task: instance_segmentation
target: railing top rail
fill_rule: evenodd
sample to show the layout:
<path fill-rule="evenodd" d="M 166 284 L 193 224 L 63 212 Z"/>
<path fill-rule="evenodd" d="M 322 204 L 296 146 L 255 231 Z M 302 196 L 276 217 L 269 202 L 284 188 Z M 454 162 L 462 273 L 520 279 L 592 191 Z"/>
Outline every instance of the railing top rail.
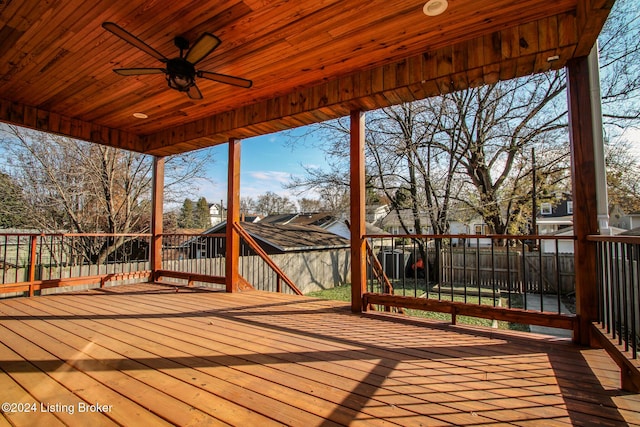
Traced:
<path fill-rule="evenodd" d="M 150 237 L 153 236 L 149 233 L 59 233 L 51 232 L 53 233 L 43 232 L 25 233 L 19 232 L 13 233 L 9 232 L 9 233 L 4 232 L 0 233 L 0 237 L 28 237 L 32 236 L 41 237 L 51 236 L 60 237 Z"/>
<path fill-rule="evenodd" d="M 191 237 L 226 237 L 226 233 L 172 233 L 163 233 L 159 236 L 166 237 L 171 236 L 175 236 L 180 237 L 178 236 Z"/>
<path fill-rule="evenodd" d="M 365 234 L 363 238 L 382 238 L 386 239 L 395 238 L 406 238 L 429 239 L 447 239 L 451 238 L 480 239 L 502 240 L 506 239 L 521 240 L 576 240 L 576 236 L 541 235 L 502 235 L 494 234 L 488 235 L 466 234 L 387 234 Z"/>
<path fill-rule="evenodd" d="M 603 242 L 624 243 L 629 244 L 640 244 L 640 236 L 618 235 L 588 235 L 586 239 L 590 241 Z"/>

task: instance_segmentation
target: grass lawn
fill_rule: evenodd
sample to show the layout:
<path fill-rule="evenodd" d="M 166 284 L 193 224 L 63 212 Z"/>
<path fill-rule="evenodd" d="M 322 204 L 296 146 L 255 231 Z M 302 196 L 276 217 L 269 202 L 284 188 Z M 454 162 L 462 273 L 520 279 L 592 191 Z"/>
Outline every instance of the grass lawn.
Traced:
<path fill-rule="evenodd" d="M 529 331 L 528 325 L 517 324 L 501 321 L 494 322 L 493 320 L 459 315 L 456 318 L 457 323 L 476 326 L 492 327 L 496 324 L 499 329 L 509 329 L 523 331 Z M 351 301 L 351 288 L 348 284 L 330 289 L 308 293 L 307 296 L 340 301 Z M 430 312 L 420 310 L 406 309 L 404 313 L 410 316 L 419 317 L 448 322 L 451 322 L 451 315 L 446 313 Z M 414 289 L 396 289 L 394 294 L 399 295 L 414 296 Z M 480 304 L 484 305 L 493 306 L 494 302 L 493 297 L 480 297 Z M 478 304 L 478 296 L 470 295 L 466 295 L 466 302 L 470 304 Z M 443 291 L 440 295 L 440 299 L 446 301 L 452 301 L 451 295 Z M 511 306 L 517 308 L 519 296 L 511 295 Z M 465 302 L 465 296 L 453 294 L 453 301 L 461 302 Z M 509 303 L 506 297 L 502 297 L 500 302 L 501 306 L 508 306 Z M 438 299 L 438 292 L 429 292 L 429 299 Z"/>

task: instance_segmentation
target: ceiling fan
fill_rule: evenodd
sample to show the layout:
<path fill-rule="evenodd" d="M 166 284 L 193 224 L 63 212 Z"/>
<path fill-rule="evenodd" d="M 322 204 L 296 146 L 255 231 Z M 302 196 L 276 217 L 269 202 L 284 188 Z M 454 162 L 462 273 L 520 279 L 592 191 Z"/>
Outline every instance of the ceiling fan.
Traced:
<path fill-rule="evenodd" d="M 166 64 L 164 68 L 119 68 L 112 71 L 124 76 L 133 76 L 151 74 L 165 74 L 169 87 L 187 94 L 192 99 L 203 99 L 202 94 L 196 85 L 195 78 L 197 77 L 245 88 L 249 88 L 253 85 L 251 80 L 208 71 L 196 70 L 196 64 L 210 54 L 221 42 L 219 38 L 212 34 L 204 32 L 191 47 L 187 39 L 178 36 L 174 38 L 174 43 L 180 52 L 179 56 L 169 59 L 156 50 L 122 28 L 113 22 L 103 22 L 102 27 L 137 48 Z"/>

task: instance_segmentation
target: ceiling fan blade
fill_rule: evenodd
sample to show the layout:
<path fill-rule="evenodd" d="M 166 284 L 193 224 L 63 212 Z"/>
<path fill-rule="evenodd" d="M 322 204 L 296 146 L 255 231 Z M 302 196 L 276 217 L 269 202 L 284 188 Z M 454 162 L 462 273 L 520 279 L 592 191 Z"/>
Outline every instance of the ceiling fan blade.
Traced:
<path fill-rule="evenodd" d="M 223 83 L 245 88 L 249 88 L 253 85 L 253 81 L 237 77 L 212 72 L 204 71 L 197 71 L 198 78 L 199 77 Z"/>
<path fill-rule="evenodd" d="M 202 94 L 199 89 L 196 85 L 194 85 L 190 87 L 188 92 L 187 93 L 188 97 L 192 99 L 198 100 L 203 98 Z"/>
<path fill-rule="evenodd" d="M 162 62 L 167 62 L 167 58 L 159 52 L 142 41 L 122 28 L 116 24 L 111 22 L 104 22 L 102 25 L 104 29 L 109 31 L 135 47 L 154 57 Z"/>
<path fill-rule="evenodd" d="M 146 75 L 149 74 L 159 74 L 166 73 L 166 70 L 161 68 L 122 68 L 120 69 L 114 69 L 113 71 L 121 75 L 126 76 Z"/>
<path fill-rule="evenodd" d="M 189 62 L 194 65 L 211 53 L 221 42 L 219 38 L 212 34 L 205 32 L 199 37 L 186 54 L 185 59 Z"/>

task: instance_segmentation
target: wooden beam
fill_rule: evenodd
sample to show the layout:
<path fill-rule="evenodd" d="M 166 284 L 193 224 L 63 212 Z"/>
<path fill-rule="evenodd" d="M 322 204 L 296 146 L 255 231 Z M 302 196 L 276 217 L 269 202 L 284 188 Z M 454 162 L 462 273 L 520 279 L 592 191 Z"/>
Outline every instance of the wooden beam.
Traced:
<path fill-rule="evenodd" d="M 235 226 L 240 222 L 240 149 L 241 147 L 240 140 L 232 138 L 228 142 L 228 180 L 227 205 L 226 243 L 225 266 L 226 270 L 225 274 L 226 278 L 226 291 L 230 293 L 239 291 L 239 272 L 240 238 Z"/>
<path fill-rule="evenodd" d="M 365 115 L 362 111 L 354 110 L 350 116 L 350 205 L 351 265 L 351 307 L 353 312 L 360 312 L 366 309 L 363 304 L 362 296 L 366 290 L 366 249 L 364 237 L 365 233 L 365 157 L 364 153 L 365 147 Z"/>
<path fill-rule="evenodd" d="M 455 324 L 455 317 L 460 315 L 518 323 L 528 324 L 569 330 L 573 329 L 576 322 L 575 316 L 548 312 L 537 312 L 529 310 L 511 308 L 495 307 L 483 305 L 470 304 L 454 301 L 447 301 L 424 298 L 370 293 L 366 293 L 363 300 L 366 305 L 372 304 L 428 311 L 452 314 L 452 323 Z"/>
<path fill-rule="evenodd" d="M 138 152 L 144 152 L 143 141 L 138 135 L 89 122 L 56 114 L 46 110 L 0 99 L 0 121 L 9 123 L 36 130 L 65 136 L 96 143 Z"/>
<path fill-rule="evenodd" d="M 605 22 L 615 1 L 616 0 L 578 0 L 576 7 L 576 18 L 579 31 L 581 35 L 575 51 L 575 57 L 587 56 L 593 47 L 602 28 L 603 23 Z"/>
<path fill-rule="evenodd" d="M 596 184 L 594 150 L 594 138 L 592 120 L 592 98 L 590 93 L 588 57 L 571 59 L 567 64 L 567 90 L 568 102 L 573 201 L 574 211 L 575 257 L 576 305 L 579 322 L 578 330 L 574 330 L 574 341 L 589 346 L 590 340 L 591 322 L 598 320 L 598 299 L 596 261 L 596 246 L 594 242 L 586 240 L 588 235 L 598 234 Z"/>
<path fill-rule="evenodd" d="M 152 199 L 151 232 L 151 242 L 150 261 L 152 274 L 149 281 L 154 281 L 158 278 L 156 276 L 162 268 L 162 244 L 163 222 L 163 204 L 164 182 L 164 166 L 165 162 L 164 157 L 154 157 L 153 168 Z"/>

